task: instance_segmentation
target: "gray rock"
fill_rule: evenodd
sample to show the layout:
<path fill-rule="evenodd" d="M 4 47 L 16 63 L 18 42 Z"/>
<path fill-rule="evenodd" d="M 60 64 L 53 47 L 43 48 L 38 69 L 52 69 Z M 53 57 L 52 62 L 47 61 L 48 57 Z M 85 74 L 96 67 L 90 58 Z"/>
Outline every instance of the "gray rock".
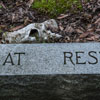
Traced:
<path fill-rule="evenodd" d="M 0 100 L 52 100 L 99 100 L 100 98 L 100 67 L 99 69 L 100 63 L 100 54 L 99 56 L 100 50 L 100 44 L 98 43 L 74 43 L 70 44 L 64 44 L 16 44 L 0 45 Z M 72 59 L 65 59 L 65 62 L 64 59 L 64 53 L 62 52 L 65 52 L 65 58 L 68 57 L 73 56 Z"/>
<path fill-rule="evenodd" d="M 56 21 L 53 19 L 49 19 L 51 20 L 48 20 L 42 23 L 34 23 L 30 24 L 23 28 L 13 32 L 7 32 L 3 33 L 2 38 L 2 42 L 5 43 L 9 43 L 7 42 L 12 43 L 22 43 L 27 42 L 25 43 L 36 42 L 42 40 L 48 40 L 50 38 L 61 38 L 62 36 L 58 34 L 56 34 L 52 32 L 51 31 L 51 29 L 54 29 L 58 30 L 58 26 Z M 50 29 L 48 28 L 52 28 Z"/>
<path fill-rule="evenodd" d="M 28 75 L 53 74 L 100 74 L 100 44 L 98 43 L 78 43 L 66 44 L 67 43 L 63 44 L 24 44 L 14 44 L 0 45 L 0 75 Z M 72 58 L 68 58 L 71 57 L 72 55 Z M 18 54 L 19 53 L 21 54 Z"/>

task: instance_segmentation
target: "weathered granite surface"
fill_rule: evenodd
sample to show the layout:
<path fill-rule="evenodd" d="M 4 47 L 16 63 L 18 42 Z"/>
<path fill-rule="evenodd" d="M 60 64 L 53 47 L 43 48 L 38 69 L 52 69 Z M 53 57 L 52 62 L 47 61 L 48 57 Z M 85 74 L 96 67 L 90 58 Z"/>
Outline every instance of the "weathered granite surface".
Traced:
<path fill-rule="evenodd" d="M 67 43 L 63 43 L 65 44 L 12 44 L 0 45 L 0 75 L 31 75 L 54 74 L 100 74 L 100 43 L 71 43 L 73 44 Z"/>
<path fill-rule="evenodd" d="M 36 75 L 34 76 L 0 76 L 0 100 L 100 100 L 100 75 Z"/>
<path fill-rule="evenodd" d="M 100 43 L 74 43 L 70 44 L 20 44 L 14 44 L 0 45 L 0 100 L 99 100 L 100 98 Z M 69 59 L 68 57 L 72 57 L 71 56 L 73 57 Z"/>

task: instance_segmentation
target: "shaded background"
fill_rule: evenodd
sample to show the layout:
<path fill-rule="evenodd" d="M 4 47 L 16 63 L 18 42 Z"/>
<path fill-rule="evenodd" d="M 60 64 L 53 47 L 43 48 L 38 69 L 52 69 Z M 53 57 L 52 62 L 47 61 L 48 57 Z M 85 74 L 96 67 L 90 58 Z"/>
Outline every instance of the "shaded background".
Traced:
<path fill-rule="evenodd" d="M 36 76 L 0 76 L 0 100 L 99 100 L 100 98 L 100 75 L 42 75 L 38 75 Z"/>

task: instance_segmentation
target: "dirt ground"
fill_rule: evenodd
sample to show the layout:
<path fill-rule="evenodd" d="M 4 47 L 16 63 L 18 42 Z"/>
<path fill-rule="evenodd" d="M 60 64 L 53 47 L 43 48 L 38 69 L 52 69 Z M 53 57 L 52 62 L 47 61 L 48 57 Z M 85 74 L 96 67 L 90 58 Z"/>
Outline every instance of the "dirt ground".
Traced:
<path fill-rule="evenodd" d="M 45 42 L 49 43 L 47 42 L 53 43 L 58 42 L 62 43 L 71 42 L 82 42 L 95 41 L 99 42 L 100 40 L 100 0 L 89 0 L 91 1 L 87 3 L 83 0 L 82 5 L 83 6 L 83 10 L 81 11 L 79 10 L 78 12 L 72 13 L 69 11 L 68 11 L 65 13 L 60 15 L 55 18 L 59 26 L 59 29 L 57 30 L 51 30 L 54 32 L 62 35 L 63 37 L 59 39 L 51 39 Z M 25 26 L 31 23 L 38 22 L 42 22 L 51 18 L 48 15 L 48 14 L 43 13 L 31 8 L 30 6 L 30 9 L 27 5 L 28 0 L 24 0 L 24 3 L 23 0 L 1 0 L 0 3 L 0 5 L 3 7 L 0 7 L 0 39 L 2 39 L 2 34 L 5 32 L 10 31 L 14 31 L 24 27 Z"/>

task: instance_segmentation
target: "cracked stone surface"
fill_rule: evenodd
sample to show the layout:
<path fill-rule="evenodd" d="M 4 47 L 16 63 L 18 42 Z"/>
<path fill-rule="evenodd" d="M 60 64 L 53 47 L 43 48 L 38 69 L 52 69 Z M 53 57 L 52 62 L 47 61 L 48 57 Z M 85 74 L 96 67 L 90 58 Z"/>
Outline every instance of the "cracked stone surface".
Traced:
<path fill-rule="evenodd" d="M 58 28 L 57 22 L 53 19 L 49 19 L 51 20 L 48 20 L 42 23 L 34 23 L 30 24 L 23 28 L 13 32 L 7 32 L 3 33 L 2 38 L 2 42 L 5 43 L 21 43 L 28 42 L 26 43 L 34 42 L 42 40 L 48 40 L 50 38 L 61 38 L 62 36 L 58 34 L 51 32 L 50 28 L 51 29 L 53 29 L 57 30 Z"/>

